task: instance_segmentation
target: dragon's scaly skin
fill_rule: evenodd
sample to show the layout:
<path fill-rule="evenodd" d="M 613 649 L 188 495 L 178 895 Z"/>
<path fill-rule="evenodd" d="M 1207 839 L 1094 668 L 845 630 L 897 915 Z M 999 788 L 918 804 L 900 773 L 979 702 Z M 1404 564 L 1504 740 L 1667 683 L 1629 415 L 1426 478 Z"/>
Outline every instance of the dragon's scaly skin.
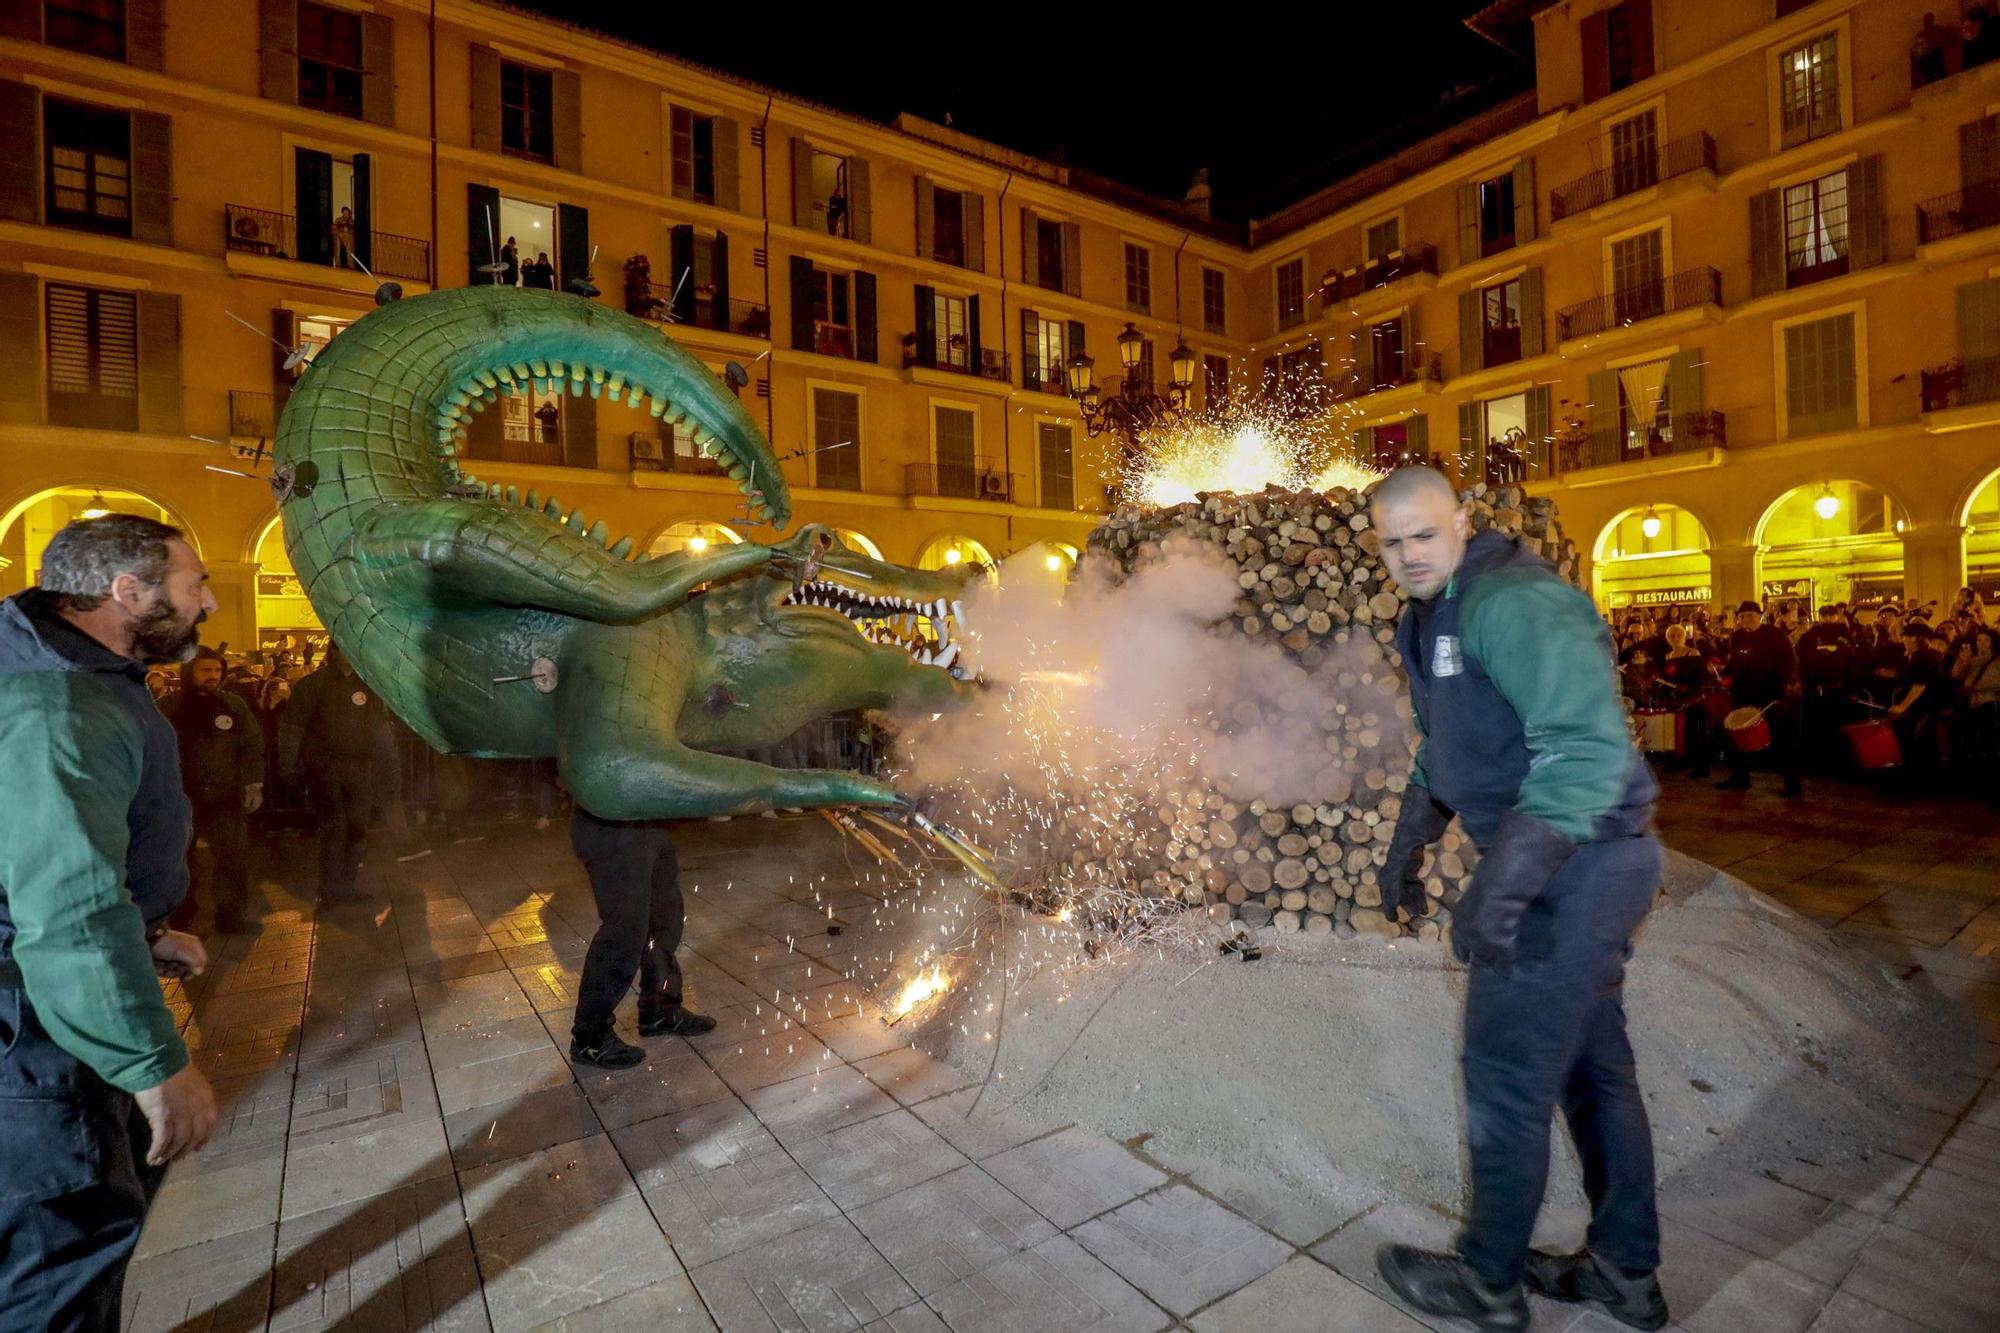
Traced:
<path fill-rule="evenodd" d="M 745 544 L 636 562 L 598 526 L 538 495 L 479 483 L 455 462 L 470 413 L 529 381 L 634 403 L 682 424 L 736 478 L 750 505 L 777 528 L 789 520 L 789 498 L 773 452 L 746 411 L 713 373 L 651 326 L 577 296 L 501 287 L 448 290 L 386 304 L 324 347 L 288 402 L 274 444 L 287 550 L 316 611 L 362 678 L 419 734 L 441 750 L 484 755 L 554 756 L 576 800 L 604 819 L 690 817 L 790 805 L 888 803 L 888 789 L 851 773 L 775 769 L 713 752 L 772 744 L 819 716 L 895 702 L 938 708 L 970 687 L 953 678 L 950 636 L 964 579 L 873 562 L 834 543 L 811 581 L 803 579 L 809 558 L 832 534 L 809 528 L 782 547 Z"/>

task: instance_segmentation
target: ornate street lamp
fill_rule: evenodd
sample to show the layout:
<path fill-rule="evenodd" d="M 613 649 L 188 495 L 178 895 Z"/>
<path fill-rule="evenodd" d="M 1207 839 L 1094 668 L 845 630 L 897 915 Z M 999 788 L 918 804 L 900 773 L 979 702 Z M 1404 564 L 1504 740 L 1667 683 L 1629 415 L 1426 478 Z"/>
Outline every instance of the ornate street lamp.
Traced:
<path fill-rule="evenodd" d="M 1087 435 L 1095 436 L 1113 429 L 1125 437 L 1128 449 L 1136 449 L 1140 432 L 1152 426 L 1169 424 L 1184 417 L 1190 410 L 1196 358 L 1183 339 L 1170 355 L 1171 383 L 1164 398 L 1138 376 L 1146 341 L 1130 321 L 1116 340 L 1123 372 L 1117 391 L 1107 396 L 1094 382 L 1094 358 L 1080 351 L 1066 365 L 1066 387 L 1071 398 L 1081 407 Z"/>

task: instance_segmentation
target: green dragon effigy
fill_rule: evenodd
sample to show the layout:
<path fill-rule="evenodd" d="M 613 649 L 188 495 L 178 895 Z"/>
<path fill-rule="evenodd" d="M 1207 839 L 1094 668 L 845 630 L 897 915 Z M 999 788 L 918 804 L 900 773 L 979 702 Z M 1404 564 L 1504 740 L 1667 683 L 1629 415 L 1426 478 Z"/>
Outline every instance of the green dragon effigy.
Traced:
<path fill-rule="evenodd" d="M 844 548 L 826 528 L 808 528 L 778 547 L 752 543 L 632 560 L 630 546 L 551 498 L 477 481 L 457 461 L 471 416 L 503 395 L 536 389 L 624 401 L 674 423 L 737 482 L 753 515 L 779 530 L 790 520 L 790 498 L 776 456 L 748 413 L 716 375 L 649 324 L 573 295 L 493 286 L 442 291 L 382 305 L 323 348 L 289 400 L 275 437 L 273 467 L 288 554 L 315 609 L 362 679 L 427 742 L 444 751 L 487 756 L 554 757 L 575 800 L 602 819 L 698 817 L 786 806 L 887 805 L 895 799 L 887 786 L 850 771 L 779 769 L 719 752 L 773 745 L 809 722 L 841 711 L 897 705 L 937 710 L 973 689 L 958 658 L 964 576 L 887 565 Z"/>

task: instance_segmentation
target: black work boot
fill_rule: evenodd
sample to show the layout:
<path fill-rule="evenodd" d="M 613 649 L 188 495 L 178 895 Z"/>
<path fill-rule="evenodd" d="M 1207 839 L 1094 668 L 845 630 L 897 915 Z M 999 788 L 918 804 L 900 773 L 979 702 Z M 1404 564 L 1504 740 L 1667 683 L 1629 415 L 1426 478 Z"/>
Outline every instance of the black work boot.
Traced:
<path fill-rule="evenodd" d="M 688 1037 L 713 1031 L 717 1026 L 717 1019 L 678 1006 L 661 1014 L 652 1016 L 640 1016 L 638 1032 L 643 1036 L 670 1035 Z"/>
<path fill-rule="evenodd" d="M 1645 1330 L 1659 1330 L 1671 1320 L 1665 1298 L 1655 1273 L 1630 1278 L 1586 1250 L 1565 1256 L 1531 1249 L 1524 1276 L 1529 1289 L 1550 1299 L 1572 1303 L 1591 1302 L 1600 1305 L 1609 1316 L 1630 1327 Z"/>
<path fill-rule="evenodd" d="M 645 1049 L 622 1040 L 614 1031 L 609 1030 L 592 1040 L 573 1036 L 569 1054 L 573 1061 L 609 1069 L 623 1069 L 636 1065 L 646 1058 Z"/>
<path fill-rule="evenodd" d="M 1500 1291 L 1486 1286 L 1460 1257 L 1392 1243 L 1379 1248 L 1375 1260 L 1383 1278 L 1402 1301 L 1423 1313 L 1465 1319 L 1480 1329 L 1503 1333 L 1521 1333 L 1529 1327 L 1529 1311 L 1521 1285 Z"/>

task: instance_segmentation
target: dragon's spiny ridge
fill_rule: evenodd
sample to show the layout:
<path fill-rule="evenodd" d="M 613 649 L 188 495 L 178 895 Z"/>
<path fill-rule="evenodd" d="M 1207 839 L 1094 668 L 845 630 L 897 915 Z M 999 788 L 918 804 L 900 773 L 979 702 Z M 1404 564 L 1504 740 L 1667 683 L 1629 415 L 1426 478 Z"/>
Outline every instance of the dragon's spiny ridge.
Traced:
<path fill-rule="evenodd" d="M 691 817 L 782 806 L 889 803 L 888 788 L 851 772 L 776 769 L 722 753 L 772 744 L 820 716 L 862 707 L 943 707 L 971 690 L 958 657 L 967 575 L 919 571 L 872 560 L 841 545 L 826 528 L 807 528 L 779 547 L 749 543 L 633 561 L 631 545 L 551 497 L 478 481 L 458 461 L 472 415 L 506 395 L 534 388 L 629 402 L 684 431 L 736 481 L 754 515 L 781 530 L 790 518 L 790 497 L 773 451 L 745 409 L 712 372 L 650 325 L 577 296 L 496 286 L 441 291 L 381 306 L 323 348 L 289 400 L 273 446 L 287 549 L 311 603 L 363 680 L 427 741 L 446 752 L 554 757 L 575 799 L 603 819 Z"/>

